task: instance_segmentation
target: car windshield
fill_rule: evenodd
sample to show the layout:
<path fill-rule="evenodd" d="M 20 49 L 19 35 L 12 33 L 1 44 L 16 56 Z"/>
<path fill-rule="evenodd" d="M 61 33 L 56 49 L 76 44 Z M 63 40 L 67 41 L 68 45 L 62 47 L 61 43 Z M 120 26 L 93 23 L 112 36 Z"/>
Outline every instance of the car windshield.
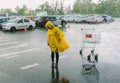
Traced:
<path fill-rule="evenodd" d="M 11 19 L 7 22 L 10 23 L 14 23 L 18 22 L 19 19 Z"/>
<path fill-rule="evenodd" d="M 0 23 L 7 22 L 7 18 L 0 18 Z"/>
<path fill-rule="evenodd" d="M 43 17 L 45 16 L 41 17 L 41 19 L 47 19 L 49 17 L 47 16 Z"/>

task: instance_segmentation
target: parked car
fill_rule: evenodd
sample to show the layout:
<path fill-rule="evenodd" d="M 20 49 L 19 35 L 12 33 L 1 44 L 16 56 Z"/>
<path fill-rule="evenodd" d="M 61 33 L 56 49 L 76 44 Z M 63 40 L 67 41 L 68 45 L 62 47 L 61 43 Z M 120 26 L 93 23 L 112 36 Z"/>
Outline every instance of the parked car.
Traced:
<path fill-rule="evenodd" d="M 45 24 L 47 21 L 48 16 L 42 16 L 39 18 L 40 19 L 36 21 L 37 26 L 36 24 L 36 26 L 42 28 L 46 27 L 45 26 Z"/>
<path fill-rule="evenodd" d="M 2 25 L 3 32 L 4 31 L 8 30 L 15 31 L 19 29 L 26 29 L 24 28 L 29 29 L 33 29 L 35 26 L 35 22 L 30 20 L 31 19 L 23 18 L 14 18 L 16 19 L 11 19 L 7 22 Z"/>
<path fill-rule="evenodd" d="M 104 20 L 104 22 L 113 22 L 115 20 L 111 17 L 113 16 L 107 15 L 102 15 L 102 16 Z"/>
<path fill-rule="evenodd" d="M 2 30 L 2 24 L 8 21 L 8 18 L 6 17 L 0 17 L 0 30 Z"/>
<path fill-rule="evenodd" d="M 87 18 L 87 23 L 102 23 L 104 20 L 102 16 L 103 15 L 99 15 L 95 14 L 96 15 L 89 15 Z"/>
<path fill-rule="evenodd" d="M 83 15 L 81 19 L 80 23 L 87 23 L 87 18 L 88 20 L 89 15 Z"/>
<path fill-rule="evenodd" d="M 35 22 L 35 26 L 38 27 L 39 27 L 39 22 L 41 21 L 41 17 L 36 17 L 38 18 L 34 18 L 33 21 Z"/>
<path fill-rule="evenodd" d="M 51 21 L 55 26 L 62 27 L 66 27 L 64 26 L 68 23 L 66 21 L 59 16 L 42 16 L 40 20 L 39 21 L 38 25 L 36 25 L 42 28 L 44 27 L 46 22 L 49 21 Z"/>
<path fill-rule="evenodd" d="M 88 15 L 82 15 L 82 16 L 77 19 L 76 19 L 75 23 L 86 23 L 87 21 Z"/>
<path fill-rule="evenodd" d="M 66 15 L 61 18 L 63 19 L 68 23 L 70 21 L 71 15 Z"/>
<path fill-rule="evenodd" d="M 81 19 L 81 15 L 74 15 L 70 17 L 69 22 L 74 23 L 78 20 Z"/>
<path fill-rule="evenodd" d="M 67 23 L 65 20 L 65 19 L 62 18 L 62 16 L 51 16 L 47 19 L 53 22 L 52 23 L 56 26 L 61 27 L 65 27 Z"/>

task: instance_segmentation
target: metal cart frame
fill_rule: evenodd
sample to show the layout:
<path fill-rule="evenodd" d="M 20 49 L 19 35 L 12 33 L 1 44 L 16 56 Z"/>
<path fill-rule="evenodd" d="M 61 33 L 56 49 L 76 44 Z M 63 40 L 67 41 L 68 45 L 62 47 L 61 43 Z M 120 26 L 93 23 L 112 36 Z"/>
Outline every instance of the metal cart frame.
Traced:
<path fill-rule="evenodd" d="M 82 65 L 84 74 L 85 73 L 90 73 L 92 68 L 95 67 L 95 63 L 98 62 L 98 54 L 95 52 L 96 44 L 100 43 L 100 34 L 96 33 L 95 29 L 93 28 L 81 28 L 82 40 L 81 48 L 80 53 L 82 60 Z"/>

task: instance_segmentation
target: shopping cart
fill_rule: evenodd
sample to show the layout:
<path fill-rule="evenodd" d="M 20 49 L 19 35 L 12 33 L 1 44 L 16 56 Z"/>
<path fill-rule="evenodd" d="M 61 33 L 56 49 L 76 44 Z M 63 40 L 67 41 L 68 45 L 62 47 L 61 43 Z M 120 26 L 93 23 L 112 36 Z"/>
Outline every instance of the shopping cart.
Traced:
<path fill-rule="evenodd" d="M 83 72 L 86 73 L 90 73 L 92 68 L 95 67 L 95 63 L 99 62 L 98 61 L 98 54 L 96 52 L 95 47 L 96 49 L 96 44 L 99 44 L 100 43 L 101 35 L 97 33 L 96 32 L 94 28 L 81 28 L 82 40 L 81 48 L 80 53 L 82 60 Z"/>

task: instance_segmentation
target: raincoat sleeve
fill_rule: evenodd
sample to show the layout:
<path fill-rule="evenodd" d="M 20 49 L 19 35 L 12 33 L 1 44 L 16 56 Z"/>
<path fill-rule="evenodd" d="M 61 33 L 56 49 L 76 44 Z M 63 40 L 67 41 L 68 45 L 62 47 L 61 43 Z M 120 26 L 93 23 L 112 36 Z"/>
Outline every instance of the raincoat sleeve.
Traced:
<path fill-rule="evenodd" d="M 62 31 L 57 28 L 56 29 L 55 35 L 56 37 L 57 43 L 57 47 L 59 52 L 65 52 L 63 51 L 69 48 L 69 46 L 64 38 L 64 35 Z"/>

